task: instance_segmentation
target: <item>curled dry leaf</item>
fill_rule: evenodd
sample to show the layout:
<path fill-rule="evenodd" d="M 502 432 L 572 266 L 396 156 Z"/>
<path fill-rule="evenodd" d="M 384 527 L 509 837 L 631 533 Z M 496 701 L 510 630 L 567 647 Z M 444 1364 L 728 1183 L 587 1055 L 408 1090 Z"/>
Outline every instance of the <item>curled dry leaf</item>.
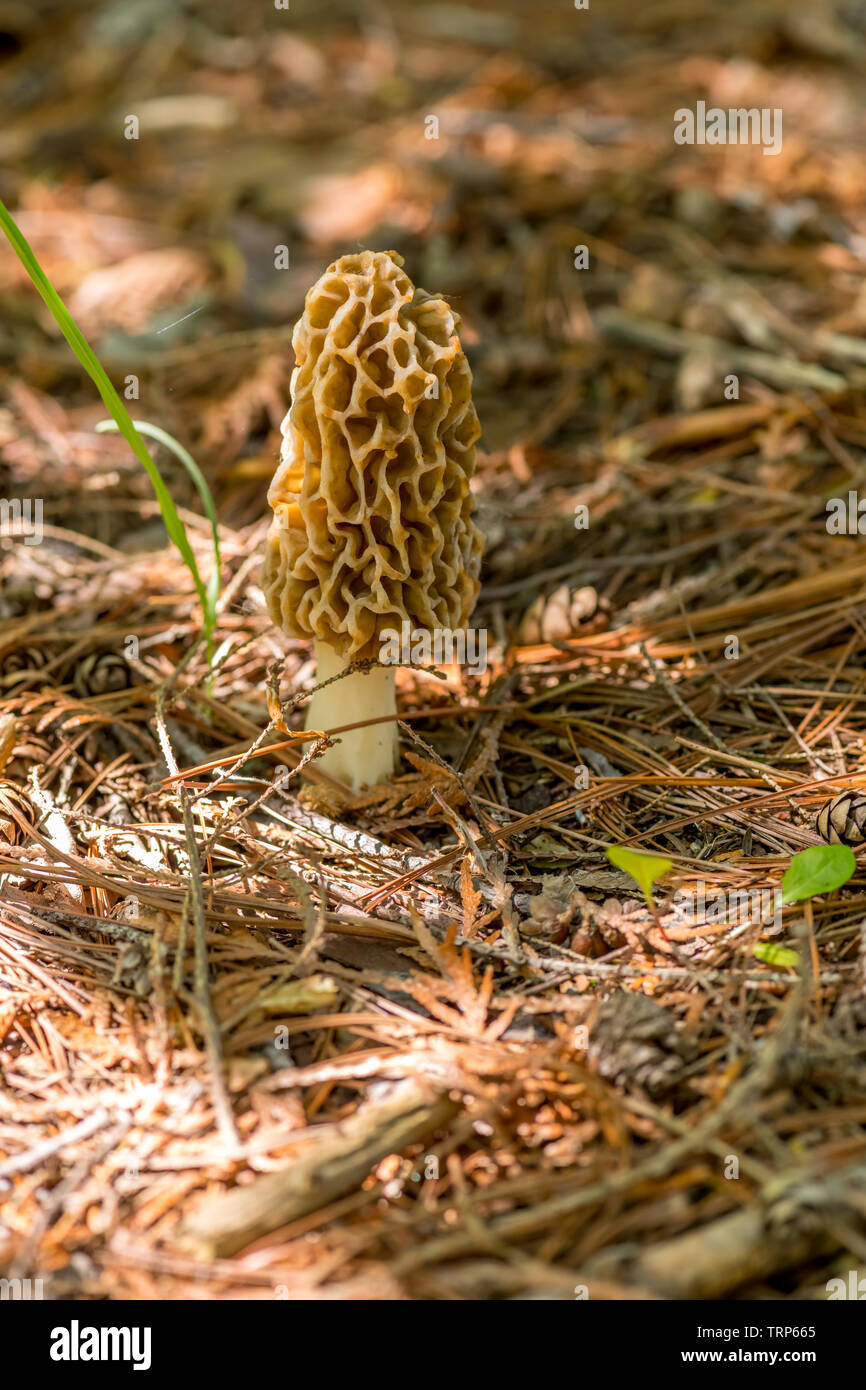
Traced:
<path fill-rule="evenodd" d="M 70 312 L 86 335 L 98 335 L 112 328 L 134 333 L 146 331 L 158 310 L 185 303 L 194 295 L 203 291 L 210 278 L 209 264 L 204 257 L 186 248 L 171 247 L 138 253 L 110 266 L 94 271 L 87 275 L 69 301 Z"/>
<path fill-rule="evenodd" d="M 14 718 L 10 715 L 0 716 L 0 772 L 1 774 L 11 754 L 16 740 L 17 728 Z"/>
<path fill-rule="evenodd" d="M 521 931 L 527 935 L 542 937 L 557 943 L 564 941 L 570 929 L 576 930 L 570 948 L 584 955 L 597 956 L 626 944 L 625 938 L 617 929 L 615 916 L 608 908 L 595 903 L 580 890 L 569 874 L 543 876 L 541 893 L 532 896 L 516 895 L 515 906 L 527 914 L 521 923 Z"/>
<path fill-rule="evenodd" d="M 314 974 L 304 979 L 276 985 L 258 996 L 254 1004 L 254 1011 L 262 1011 L 268 1014 L 286 1014 L 301 1015 L 335 1002 L 340 991 L 334 978 L 320 974 Z"/>
<path fill-rule="evenodd" d="M 595 616 L 598 606 L 598 594 L 592 586 L 585 586 L 573 591 L 567 585 L 563 585 L 547 598 L 539 596 L 526 613 L 520 625 L 518 639 L 521 644 L 529 645 L 566 639 L 578 632 L 581 623 Z"/>

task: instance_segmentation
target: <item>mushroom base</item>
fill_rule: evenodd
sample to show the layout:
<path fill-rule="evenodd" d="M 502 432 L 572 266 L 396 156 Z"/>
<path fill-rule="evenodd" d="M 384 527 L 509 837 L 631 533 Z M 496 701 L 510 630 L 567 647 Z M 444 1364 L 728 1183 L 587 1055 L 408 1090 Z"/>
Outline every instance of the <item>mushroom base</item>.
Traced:
<path fill-rule="evenodd" d="M 314 693 L 307 711 L 305 727 L 325 732 L 349 723 L 396 715 L 395 667 L 377 667 L 365 672 L 353 673 Z M 385 781 L 396 771 L 398 743 L 396 724 L 391 722 L 351 730 L 338 734 L 339 740 L 315 764 L 357 791 L 364 785 L 373 786 Z M 317 682 L 324 681 L 345 671 L 351 662 L 345 660 L 327 644 L 316 641 Z"/>

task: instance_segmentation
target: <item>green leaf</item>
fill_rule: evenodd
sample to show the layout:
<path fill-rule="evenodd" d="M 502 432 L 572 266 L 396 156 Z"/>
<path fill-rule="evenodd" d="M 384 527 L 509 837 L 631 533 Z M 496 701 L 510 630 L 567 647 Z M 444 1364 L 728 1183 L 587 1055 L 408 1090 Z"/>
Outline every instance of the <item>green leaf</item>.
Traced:
<path fill-rule="evenodd" d="M 671 860 L 633 850 L 620 846 L 609 846 L 606 851 L 607 858 L 613 865 L 626 873 L 635 880 L 641 889 L 648 904 L 652 910 L 652 887 L 656 880 L 672 869 L 673 865 Z"/>
<path fill-rule="evenodd" d="M 838 844 L 826 844 L 811 847 L 795 855 L 783 878 L 781 888 L 781 902 L 786 903 L 798 902 L 838 888 L 850 879 L 857 867 L 857 861 L 849 846 Z"/>
<path fill-rule="evenodd" d="M 216 621 L 215 598 L 219 583 L 219 572 L 210 586 L 206 587 L 201 576 L 182 521 L 172 498 L 142 438 L 99 360 L 70 314 L 5 205 L 0 200 L 0 225 L 15 252 L 56 321 L 69 345 L 91 378 L 118 429 L 147 473 L 158 501 L 167 532 L 179 551 L 192 577 L 202 609 L 204 632 L 209 644 Z"/>
<path fill-rule="evenodd" d="M 753 954 L 760 961 L 769 965 L 797 968 L 800 962 L 799 954 L 793 950 L 782 946 L 769 943 L 760 943 L 753 948 Z"/>

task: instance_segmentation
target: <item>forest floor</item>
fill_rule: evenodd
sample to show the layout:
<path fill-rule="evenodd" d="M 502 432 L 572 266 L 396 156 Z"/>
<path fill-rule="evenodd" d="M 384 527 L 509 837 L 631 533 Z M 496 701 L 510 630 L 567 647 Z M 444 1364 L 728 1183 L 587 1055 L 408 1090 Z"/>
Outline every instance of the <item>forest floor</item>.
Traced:
<path fill-rule="evenodd" d="M 42 544 L 0 537 L 0 1272 L 41 1277 L 51 1298 L 302 1298 L 825 1298 L 827 1281 L 866 1260 L 866 873 L 813 902 L 771 909 L 791 856 L 817 842 L 816 813 L 829 798 L 866 787 L 866 552 L 861 536 L 828 531 L 827 500 L 857 493 L 866 477 L 866 214 L 862 170 L 866 20 L 860 7 L 662 3 L 441 5 L 326 3 L 287 12 L 213 2 L 201 14 L 152 0 L 136 5 L 3 6 L 0 194 L 131 409 L 182 441 L 207 475 L 218 506 L 222 560 L 217 669 L 210 675 L 191 578 L 167 538 L 146 475 L 117 435 L 94 432 L 105 411 L 9 248 L 0 252 L 0 491 L 43 506 Z M 350 795 L 274 719 L 315 677 L 310 648 L 273 628 L 257 583 L 292 364 L 290 334 L 306 291 L 335 256 L 365 246 L 400 249 L 412 278 L 459 309 L 483 432 L 476 479 L 479 524 L 487 539 L 476 626 L 488 632 L 487 671 L 398 672 L 403 770 L 390 786 Z M 783 148 L 674 144 L 674 112 L 697 103 L 784 111 Z M 213 562 L 209 530 L 187 475 L 163 449 L 157 455 L 205 576 Z M 614 843 L 664 856 L 673 866 L 654 887 L 654 911 L 604 851 Z"/>

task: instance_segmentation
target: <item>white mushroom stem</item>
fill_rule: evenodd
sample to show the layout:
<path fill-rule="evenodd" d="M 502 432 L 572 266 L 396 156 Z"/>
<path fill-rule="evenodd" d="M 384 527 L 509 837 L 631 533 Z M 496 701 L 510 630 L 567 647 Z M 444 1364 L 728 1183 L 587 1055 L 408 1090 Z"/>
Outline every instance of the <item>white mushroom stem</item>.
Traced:
<path fill-rule="evenodd" d="M 315 692 L 308 708 L 305 728 L 327 732 L 346 724 L 396 715 L 395 667 L 387 666 L 350 674 Z M 338 735 L 340 742 L 326 752 L 316 765 L 356 790 L 365 784 L 371 786 L 384 782 L 396 769 L 398 741 L 396 723 L 392 721 L 350 730 Z M 324 642 L 316 642 L 317 683 L 344 672 L 351 664 Z"/>

